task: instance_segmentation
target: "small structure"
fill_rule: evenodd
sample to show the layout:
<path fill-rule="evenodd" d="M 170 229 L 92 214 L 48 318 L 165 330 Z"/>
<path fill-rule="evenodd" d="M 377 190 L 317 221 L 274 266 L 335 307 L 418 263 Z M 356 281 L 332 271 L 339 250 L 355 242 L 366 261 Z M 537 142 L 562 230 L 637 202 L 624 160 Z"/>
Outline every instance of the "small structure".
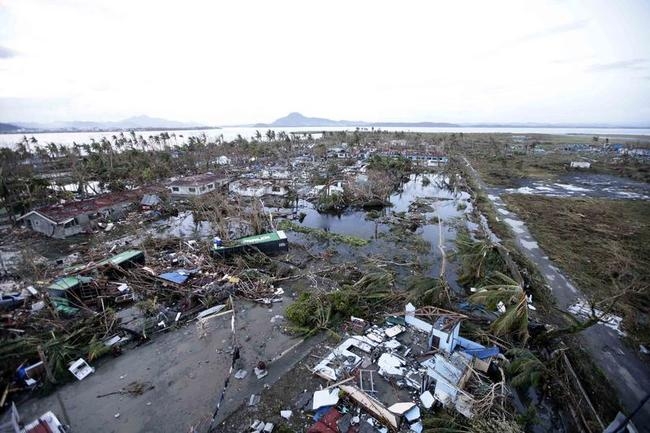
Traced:
<path fill-rule="evenodd" d="M 287 195 L 289 191 L 286 181 L 272 180 L 266 180 L 250 179 L 252 180 L 236 181 L 229 185 L 229 191 L 243 197 L 253 197 L 276 196 L 282 197 Z"/>
<path fill-rule="evenodd" d="M 313 195 L 318 195 L 323 193 L 329 196 L 335 193 L 344 193 L 344 182 L 340 180 L 336 181 L 332 182 L 328 185 L 317 185 L 313 187 L 312 192 Z"/>
<path fill-rule="evenodd" d="M 259 251 L 265 253 L 273 253 L 281 251 L 288 251 L 288 242 L 287 237 L 284 231 L 280 230 L 275 232 L 241 238 L 230 243 L 223 244 L 220 239 L 215 239 L 212 251 L 213 255 L 223 257 L 242 252 L 255 251 Z"/>
<path fill-rule="evenodd" d="M 444 156 L 434 156 L 427 159 L 426 165 L 430 167 L 437 167 L 448 164 L 448 157 Z"/>
<path fill-rule="evenodd" d="M 142 198 L 140 202 L 140 205 L 142 210 L 150 210 L 155 208 L 160 205 L 162 201 L 160 197 L 158 195 L 154 194 L 145 194 Z"/>
<path fill-rule="evenodd" d="M 57 311 L 65 314 L 72 315 L 78 311 L 77 306 L 81 306 L 84 301 L 96 298 L 99 294 L 97 288 L 92 283 L 92 278 L 79 276 L 77 277 L 65 277 L 56 280 L 47 287 L 48 293 Z"/>
<path fill-rule="evenodd" d="M 170 183 L 169 188 L 172 197 L 177 198 L 185 198 L 199 196 L 209 193 L 218 189 L 229 183 L 227 179 L 223 178 L 218 175 L 210 173 L 207 173 L 198 175 L 181 178 L 174 180 Z"/>
<path fill-rule="evenodd" d="M 570 163 L 570 167 L 573 168 L 585 169 L 589 169 L 591 165 L 591 163 L 586 161 L 573 161 Z"/>
<path fill-rule="evenodd" d="M 217 164 L 218 165 L 227 165 L 231 164 L 231 158 L 228 157 L 224 155 L 220 156 L 213 162 Z"/>
<path fill-rule="evenodd" d="M 46 235 L 50 237 L 61 239 L 81 233 L 91 229 L 95 220 L 104 219 L 113 221 L 121 218 L 126 210 L 137 200 L 137 193 L 132 191 L 121 193 L 116 193 L 100 196 L 90 199 L 70 202 L 48 206 L 33 210 L 17 219 L 24 221 L 25 226 L 32 230 Z"/>
<path fill-rule="evenodd" d="M 327 156 L 331 158 L 339 158 L 343 159 L 348 157 L 348 153 L 346 148 L 344 147 L 334 147 L 327 150 Z"/>
<path fill-rule="evenodd" d="M 61 423 L 54 413 L 50 411 L 48 411 L 41 415 L 35 420 L 28 423 L 24 424 L 14 403 L 12 401 L 11 406 L 11 411 L 8 422 L 4 424 L 0 424 L 0 431 L 11 431 L 17 433 L 65 433 L 69 432 L 68 427 Z"/>

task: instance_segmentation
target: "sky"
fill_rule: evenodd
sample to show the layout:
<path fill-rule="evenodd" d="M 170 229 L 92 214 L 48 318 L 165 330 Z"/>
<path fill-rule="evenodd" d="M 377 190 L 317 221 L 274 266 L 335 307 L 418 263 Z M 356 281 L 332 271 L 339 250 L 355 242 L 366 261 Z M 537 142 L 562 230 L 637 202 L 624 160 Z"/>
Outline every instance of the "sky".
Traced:
<path fill-rule="evenodd" d="M 315 0 L 311 1 L 125 0 L 0 0 L 0 122 L 43 122 L 73 120 L 109 121 L 140 115 L 213 125 L 226 125 L 267 122 L 296 111 L 308 116 L 370 121 L 599 123 L 623 125 L 650 125 L 650 4 L 649 0 L 457 1 Z"/>

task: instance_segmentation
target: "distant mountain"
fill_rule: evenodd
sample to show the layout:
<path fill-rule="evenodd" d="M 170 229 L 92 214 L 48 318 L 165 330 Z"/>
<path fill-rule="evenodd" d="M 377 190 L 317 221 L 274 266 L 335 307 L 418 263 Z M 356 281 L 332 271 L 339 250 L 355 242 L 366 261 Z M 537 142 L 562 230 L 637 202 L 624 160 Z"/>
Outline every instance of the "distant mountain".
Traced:
<path fill-rule="evenodd" d="M 363 126 L 367 125 L 367 122 L 357 121 L 335 120 L 313 117 L 307 117 L 297 112 L 293 112 L 286 116 L 276 120 L 270 124 L 256 124 L 255 127 L 300 127 L 323 126 L 340 126 L 344 127 L 353 126 Z"/>
<path fill-rule="evenodd" d="M 371 122 L 361 121 L 339 120 L 333 120 L 324 118 L 312 117 L 307 117 L 297 112 L 293 112 L 286 116 L 278 119 L 269 124 L 260 123 L 251 125 L 255 127 L 317 127 L 321 126 L 326 127 L 413 127 L 450 127 L 459 125 L 448 123 L 424 122 Z"/>
<path fill-rule="evenodd" d="M 0 132 L 10 133 L 13 132 L 20 130 L 20 127 L 17 125 L 5 123 L 0 123 Z"/>
<path fill-rule="evenodd" d="M 135 129 L 139 130 L 154 129 L 187 129 L 207 126 L 193 123 L 173 121 L 160 118 L 156 118 L 142 115 L 142 116 L 131 117 L 120 121 L 109 121 L 105 122 L 87 121 L 70 121 L 45 123 L 23 122 L 16 123 L 18 130 L 39 131 L 99 131 L 122 130 L 128 130 Z"/>

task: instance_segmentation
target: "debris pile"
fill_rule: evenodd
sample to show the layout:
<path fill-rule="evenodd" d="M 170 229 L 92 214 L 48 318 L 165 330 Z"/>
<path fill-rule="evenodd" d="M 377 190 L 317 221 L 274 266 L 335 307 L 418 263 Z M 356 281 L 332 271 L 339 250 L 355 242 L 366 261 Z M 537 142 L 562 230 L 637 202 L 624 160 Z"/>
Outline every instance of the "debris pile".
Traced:
<path fill-rule="evenodd" d="M 466 316 L 435 308 L 417 310 L 412 304 L 407 304 L 403 316 L 388 316 L 384 323 L 371 325 L 358 318 L 352 317 L 357 333 L 350 335 L 313 367 L 313 374 L 335 384 L 313 393 L 314 424 L 309 432 L 410 431 L 418 433 L 423 431 L 422 413 L 441 407 L 454 410 L 468 418 L 485 413 L 507 395 L 503 379 L 497 384 L 488 377 L 493 360 L 499 356 L 499 348 L 489 348 L 460 336 L 460 323 Z"/>

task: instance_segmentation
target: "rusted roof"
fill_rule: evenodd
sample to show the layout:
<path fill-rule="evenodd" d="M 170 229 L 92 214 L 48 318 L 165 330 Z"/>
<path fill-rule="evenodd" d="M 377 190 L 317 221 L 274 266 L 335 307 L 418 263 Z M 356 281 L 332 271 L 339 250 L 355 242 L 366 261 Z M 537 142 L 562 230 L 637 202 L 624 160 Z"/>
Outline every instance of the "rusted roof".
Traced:
<path fill-rule="evenodd" d="M 66 203 L 51 205 L 36 209 L 22 216 L 20 219 L 24 218 L 34 212 L 56 223 L 61 223 L 71 219 L 80 215 L 95 213 L 118 204 L 135 202 L 143 192 L 142 190 L 136 190 L 134 191 L 128 191 L 111 193 L 83 200 L 66 202 Z"/>

